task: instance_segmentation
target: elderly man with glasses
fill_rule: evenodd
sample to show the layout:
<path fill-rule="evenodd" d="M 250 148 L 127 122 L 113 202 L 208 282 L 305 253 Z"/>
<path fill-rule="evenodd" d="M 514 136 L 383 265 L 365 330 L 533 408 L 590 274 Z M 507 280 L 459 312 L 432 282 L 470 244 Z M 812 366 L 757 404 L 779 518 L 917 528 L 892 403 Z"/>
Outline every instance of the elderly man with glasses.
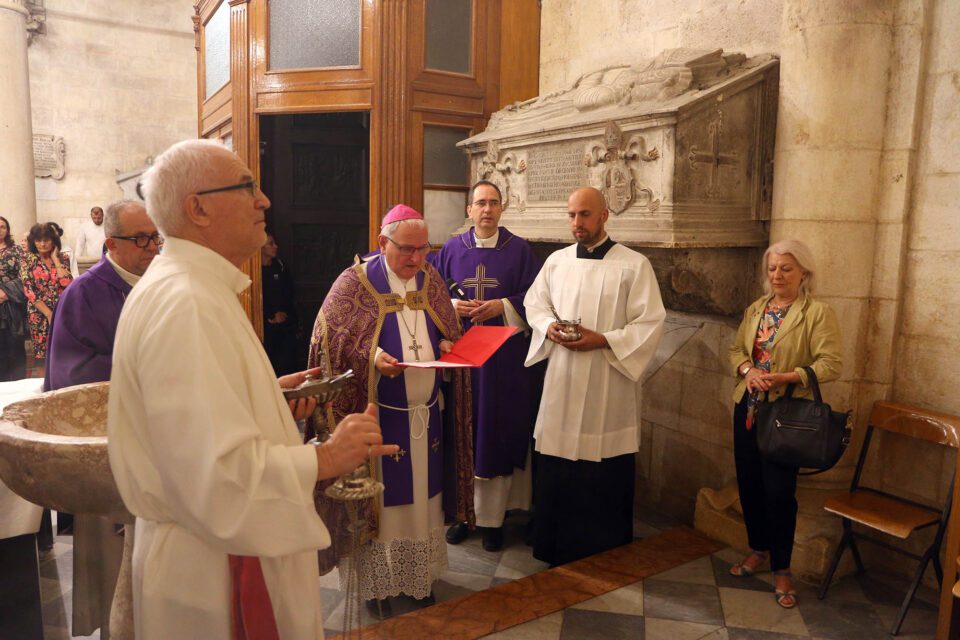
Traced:
<path fill-rule="evenodd" d="M 447 569 L 447 551 L 444 539 L 444 510 L 459 521 L 472 518 L 472 460 L 469 373 L 462 369 L 453 376 L 452 393 L 441 394 L 441 378 L 436 369 L 408 368 L 400 364 L 432 361 L 448 350 L 461 331 L 443 280 L 425 258 L 430 249 L 427 226 L 420 214 L 411 208 L 400 204 L 386 214 L 378 240 L 379 251 L 361 259 L 337 278 L 318 313 L 311 342 L 310 365 L 317 366 L 328 361 L 333 373 L 352 368 L 356 375 L 350 389 L 333 402 L 334 420 L 375 401 L 385 442 L 399 445 L 398 454 L 380 459 L 377 472 L 386 490 L 373 504 L 364 504 L 361 513 L 372 539 L 351 555 L 349 529 L 337 525 L 333 547 L 322 554 L 322 570 L 341 562 L 340 580 L 343 586 L 351 574 L 349 562 L 356 558 L 359 575 L 359 589 L 373 615 L 381 618 L 391 614 L 388 597 L 403 594 L 429 603 L 432 585 Z M 347 523 L 342 503 L 334 503 L 318 492 L 318 506 L 326 522 Z M 444 408 L 450 418 L 448 431 L 443 425 Z"/>
<path fill-rule="evenodd" d="M 163 251 L 128 298 L 118 325 L 108 412 L 109 462 L 125 505 L 137 517 L 132 567 L 135 637 L 141 640 L 177 638 L 321 638 L 323 633 L 316 550 L 329 545 L 329 531 L 316 512 L 312 497 L 316 481 L 350 472 L 369 457 L 395 453 L 395 447 L 383 446 L 377 421 L 371 414 L 347 416 L 322 446 L 304 445 L 294 420 L 308 416 L 316 407 L 315 399 L 286 402 L 281 390 L 302 384 L 308 371 L 277 378 L 237 296 L 251 284 L 241 267 L 265 243 L 264 212 L 271 202 L 253 181 L 250 169 L 232 152 L 213 141 L 191 140 L 176 144 L 159 156 L 143 177 L 148 212 L 166 239 Z"/>
<path fill-rule="evenodd" d="M 111 204 L 102 216 L 107 250 L 100 260 L 65 289 L 54 312 L 49 341 L 44 387 L 47 391 L 80 384 L 109 380 L 117 325 L 125 299 L 158 253 L 163 241 L 141 203 L 127 200 Z M 73 634 L 90 635 L 99 627 L 107 629 L 112 598 L 122 555 L 122 538 L 115 536 L 113 523 L 95 516 L 78 516 L 73 520 L 74 543 Z M 62 527 L 69 519 L 69 514 L 60 513 L 57 524 Z"/>

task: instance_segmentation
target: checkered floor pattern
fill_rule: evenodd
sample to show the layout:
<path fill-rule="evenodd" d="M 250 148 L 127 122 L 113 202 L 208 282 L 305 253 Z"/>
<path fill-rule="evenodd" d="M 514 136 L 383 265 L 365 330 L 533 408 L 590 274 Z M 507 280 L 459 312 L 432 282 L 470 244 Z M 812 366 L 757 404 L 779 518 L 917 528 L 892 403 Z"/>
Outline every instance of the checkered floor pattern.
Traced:
<path fill-rule="evenodd" d="M 798 606 L 792 610 L 783 610 L 775 603 L 769 571 L 750 578 L 735 578 L 726 573 L 731 565 L 742 557 L 740 552 L 728 548 L 561 611 L 487 637 L 502 640 L 787 640 L 804 638 L 869 640 L 887 638 L 907 584 L 904 580 L 868 571 L 862 576 L 849 576 L 832 586 L 825 601 L 817 600 L 814 586 L 798 584 Z M 547 566 L 533 558 L 522 537 L 526 514 L 516 513 L 507 519 L 504 548 L 500 553 L 483 552 L 479 535 L 474 535 L 461 545 L 449 547 L 449 571 L 433 588 L 437 602 L 449 600 L 543 570 Z M 53 550 L 40 558 L 45 640 L 68 640 L 71 609 L 72 567 L 72 538 L 58 537 Z M 936 592 L 922 589 L 904 621 L 899 640 L 933 639 L 936 625 Z M 331 636 L 341 631 L 344 603 L 335 572 L 320 578 L 326 625 Z M 647 537 L 678 524 L 652 512 L 641 512 L 635 528 L 636 537 Z M 404 597 L 390 599 L 394 615 L 399 615 L 424 605 Z M 363 610 L 361 624 L 375 622 Z"/>

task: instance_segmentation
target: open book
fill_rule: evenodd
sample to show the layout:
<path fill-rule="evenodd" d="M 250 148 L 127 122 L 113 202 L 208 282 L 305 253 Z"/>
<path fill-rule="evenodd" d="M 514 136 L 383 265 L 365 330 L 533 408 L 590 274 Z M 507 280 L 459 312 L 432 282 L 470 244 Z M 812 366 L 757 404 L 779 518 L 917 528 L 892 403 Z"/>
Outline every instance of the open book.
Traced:
<path fill-rule="evenodd" d="M 451 352 L 443 355 L 439 360 L 429 361 L 410 361 L 396 363 L 402 367 L 425 368 L 461 368 L 480 367 L 499 349 L 505 341 L 518 331 L 518 327 L 484 326 L 477 325 L 472 327 L 455 343 Z"/>

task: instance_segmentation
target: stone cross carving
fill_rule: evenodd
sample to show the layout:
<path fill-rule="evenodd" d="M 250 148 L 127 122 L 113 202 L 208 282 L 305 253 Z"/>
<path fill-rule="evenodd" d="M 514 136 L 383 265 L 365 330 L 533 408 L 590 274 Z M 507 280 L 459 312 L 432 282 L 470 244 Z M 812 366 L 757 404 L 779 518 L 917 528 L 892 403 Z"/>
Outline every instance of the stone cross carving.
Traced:
<path fill-rule="evenodd" d="M 702 152 L 696 146 L 692 146 L 688 155 L 688 159 L 693 170 L 698 170 L 697 164 L 710 164 L 710 170 L 707 189 L 707 196 L 715 197 L 720 181 L 720 170 L 722 165 L 736 165 L 739 161 L 738 154 L 734 152 L 730 153 L 720 153 L 720 140 L 722 133 L 722 112 L 718 112 L 717 117 L 708 124 L 708 131 L 711 142 L 711 148 L 709 153 Z"/>

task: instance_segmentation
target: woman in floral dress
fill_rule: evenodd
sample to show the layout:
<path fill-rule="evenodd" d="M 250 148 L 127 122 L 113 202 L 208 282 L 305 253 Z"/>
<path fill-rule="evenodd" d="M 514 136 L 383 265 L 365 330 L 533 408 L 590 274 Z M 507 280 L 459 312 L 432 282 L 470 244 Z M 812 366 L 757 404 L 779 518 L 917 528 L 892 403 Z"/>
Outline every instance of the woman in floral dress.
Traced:
<path fill-rule="evenodd" d="M 0 382 L 23 379 L 25 372 L 24 344 L 26 325 L 26 301 L 20 276 L 20 270 L 24 252 L 13 239 L 8 220 L 0 215 Z"/>
<path fill-rule="evenodd" d="M 70 269 L 69 257 L 60 253 L 61 247 L 60 237 L 55 228 L 48 223 L 33 225 L 27 239 L 29 250 L 21 264 L 21 277 L 27 300 L 27 317 L 36 361 L 45 360 L 49 327 L 53 312 L 61 293 L 72 280 Z"/>

